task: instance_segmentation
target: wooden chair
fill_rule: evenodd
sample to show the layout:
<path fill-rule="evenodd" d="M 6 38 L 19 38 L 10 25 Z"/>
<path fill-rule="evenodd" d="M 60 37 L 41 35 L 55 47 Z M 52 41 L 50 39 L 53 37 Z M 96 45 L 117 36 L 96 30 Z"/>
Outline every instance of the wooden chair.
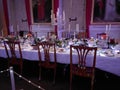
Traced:
<path fill-rule="evenodd" d="M 56 71 L 57 64 L 56 61 L 56 47 L 54 43 L 46 42 L 42 42 L 37 45 L 38 46 L 38 50 L 39 62 L 39 80 L 41 80 L 41 71 L 42 67 L 45 68 L 49 69 L 53 69 L 54 71 L 54 78 L 53 82 L 55 85 Z M 53 53 L 53 59 L 55 59 L 51 61 L 51 57 L 50 53 L 51 49 Z M 44 57 L 42 60 L 42 55 L 40 54 L 44 53 L 44 54 L 43 58 Z M 43 50 L 43 52 L 41 52 L 41 47 Z"/>
<path fill-rule="evenodd" d="M 97 47 L 93 47 L 79 46 L 75 46 L 71 45 L 70 48 L 70 90 L 72 89 L 72 79 L 73 75 L 77 75 L 81 77 L 86 77 L 91 78 L 91 90 L 93 90 L 94 79 L 95 73 L 94 74 L 95 70 L 96 58 Z M 73 56 L 75 52 L 76 50 L 77 58 L 74 60 L 78 60 L 78 63 L 74 64 L 73 63 Z M 93 52 L 91 56 L 93 56 L 93 58 L 87 58 L 89 53 L 89 52 Z M 89 64 L 91 65 L 88 65 L 88 62 L 91 62 L 91 61 L 93 62 Z M 91 60 L 88 60 L 89 59 Z"/>
<path fill-rule="evenodd" d="M 16 65 L 19 66 L 20 70 L 20 74 L 22 74 L 23 64 L 22 52 L 21 49 L 20 42 L 14 40 L 10 41 L 12 40 L 8 41 L 4 41 L 4 44 L 7 56 L 8 62 L 8 67 Z"/>

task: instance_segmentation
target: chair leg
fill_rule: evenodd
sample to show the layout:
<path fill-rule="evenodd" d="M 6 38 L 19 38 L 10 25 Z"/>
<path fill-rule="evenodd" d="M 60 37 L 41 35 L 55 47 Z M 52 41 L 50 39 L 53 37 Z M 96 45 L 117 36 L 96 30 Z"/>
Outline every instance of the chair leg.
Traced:
<path fill-rule="evenodd" d="M 63 72 L 64 77 L 65 76 L 67 69 L 68 65 L 67 63 L 64 67 Z"/>
<path fill-rule="evenodd" d="M 91 90 L 93 90 L 94 82 L 94 75 L 91 79 Z"/>
<path fill-rule="evenodd" d="M 39 67 L 39 82 L 41 79 L 41 67 Z"/>
<path fill-rule="evenodd" d="M 72 74 L 70 72 L 70 90 L 72 90 Z"/>
<path fill-rule="evenodd" d="M 20 68 L 20 72 L 21 76 L 22 74 L 23 70 L 22 72 L 23 68 L 21 64 Z"/>
<path fill-rule="evenodd" d="M 54 70 L 54 75 L 53 84 L 55 84 L 56 74 L 56 67 Z"/>

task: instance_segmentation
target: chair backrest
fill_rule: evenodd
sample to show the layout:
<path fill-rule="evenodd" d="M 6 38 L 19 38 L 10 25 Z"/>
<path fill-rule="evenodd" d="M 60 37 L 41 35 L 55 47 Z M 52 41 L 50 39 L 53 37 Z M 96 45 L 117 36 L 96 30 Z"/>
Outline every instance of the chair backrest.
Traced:
<path fill-rule="evenodd" d="M 53 59 L 55 59 L 52 61 L 56 63 L 56 48 L 55 43 L 47 42 L 41 42 L 37 44 L 38 48 L 38 54 L 40 62 L 43 61 L 42 58 L 41 54 L 42 52 L 43 50 L 44 56 L 44 61 L 47 63 L 50 63 L 51 61 L 50 52 L 53 52 L 54 54 L 53 53 L 54 57 Z M 42 51 L 40 50 L 42 49 Z"/>
<path fill-rule="evenodd" d="M 21 49 L 20 42 L 13 40 L 11 41 L 4 41 L 4 44 L 7 56 L 9 60 L 7 61 L 10 62 L 14 63 L 18 62 L 18 58 L 19 58 L 19 62 L 21 62 L 18 64 L 22 64 L 22 53 Z"/>
<path fill-rule="evenodd" d="M 81 46 L 77 46 L 71 45 L 70 48 L 70 65 L 72 68 L 73 62 L 73 54 L 77 53 L 75 54 L 77 54 L 78 63 L 77 64 L 79 68 L 80 66 L 81 70 L 83 68 L 84 70 L 87 66 L 88 68 L 87 63 L 89 63 L 85 61 L 89 58 L 86 57 L 91 54 L 89 53 L 92 53 L 91 57 L 93 54 L 93 59 L 91 64 L 93 64 L 89 67 L 92 67 L 94 69 L 95 68 L 96 58 L 97 47 L 93 47 Z M 90 60 L 89 62 L 91 62 Z"/>

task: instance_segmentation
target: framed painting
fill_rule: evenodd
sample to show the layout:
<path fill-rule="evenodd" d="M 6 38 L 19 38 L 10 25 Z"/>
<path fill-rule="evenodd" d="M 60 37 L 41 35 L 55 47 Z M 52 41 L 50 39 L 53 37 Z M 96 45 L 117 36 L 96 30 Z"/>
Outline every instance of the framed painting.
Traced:
<path fill-rule="evenodd" d="M 32 22 L 34 25 L 35 23 L 37 24 L 41 23 L 39 24 L 44 23 L 51 23 L 51 11 L 53 8 L 53 0 L 31 0 L 31 6 L 30 4 L 31 8 L 31 12 Z"/>
<path fill-rule="evenodd" d="M 116 23 L 120 24 L 120 0 L 93 0 L 92 9 L 91 23 L 94 24 L 101 24 L 112 23 L 115 24 L 113 23 L 117 24 Z"/>

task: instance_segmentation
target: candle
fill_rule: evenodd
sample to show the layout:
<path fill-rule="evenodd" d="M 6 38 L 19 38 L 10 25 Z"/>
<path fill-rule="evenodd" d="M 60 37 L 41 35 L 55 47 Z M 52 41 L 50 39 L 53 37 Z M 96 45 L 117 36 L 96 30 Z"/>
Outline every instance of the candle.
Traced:
<path fill-rule="evenodd" d="M 79 24 L 76 24 L 76 31 L 79 32 Z"/>
<path fill-rule="evenodd" d="M 51 16 L 53 14 L 53 10 L 51 10 Z"/>
<path fill-rule="evenodd" d="M 3 29 L 2 30 L 2 36 L 4 36 Z"/>
<path fill-rule="evenodd" d="M 10 28 L 10 32 L 11 32 L 15 31 L 13 29 L 13 25 L 11 25 Z"/>
<path fill-rule="evenodd" d="M 11 82 L 12 90 L 15 90 L 15 83 L 14 76 L 13 67 L 8 68 L 10 69 L 10 76 Z"/>
<path fill-rule="evenodd" d="M 65 11 L 63 11 L 63 21 L 65 21 Z"/>
<path fill-rule="evenodd" d="M 75 38 L 75 31 L 74 33 L 74 40 Z"/>
<path fill-rule="evenodd" d="M 106 25 L 106 35 L 108 32 L 108 25 Z"/>
<path fill-rule="evenodd" d="M 68 28 L 68 29 L 70 33 L 70 29 L 71 27 L 69 23 Z"/>
<path fill-rule="evenodd" d="M 59 12 L 60 12 L 58 7 L 57 11 L 57 15 L 59 18 Z"/>
<path fill-rule="evenodd" d="M 52 19 L 52 13 L 51 15 L 51 21 Z"/>
<path fill-rule="evenodd" d="M 17 32 L 19 32 L 19 25 L 17 25 Z"/>
<path fill-rule="evenodd" d="M 111 28 L 111 24 L 109 24 L 108 34 L 109 33 L 110 33 Z"/>
<path fill-rule="evenodd" d="M 51 11 L 51 21 L 53 25 L 54 23 L 54 14 L 52 9 Z"/>
<path fill-rule="evenodd" d="M 54 25 L 55 23 L 55 14 L 53 12 L 53 19 L 52 17 L 53 20 Z"/>
<path fill-rule="evenodd" d="M 30 32 L 32 32 L 32 25 L 30 25 Z"/>

